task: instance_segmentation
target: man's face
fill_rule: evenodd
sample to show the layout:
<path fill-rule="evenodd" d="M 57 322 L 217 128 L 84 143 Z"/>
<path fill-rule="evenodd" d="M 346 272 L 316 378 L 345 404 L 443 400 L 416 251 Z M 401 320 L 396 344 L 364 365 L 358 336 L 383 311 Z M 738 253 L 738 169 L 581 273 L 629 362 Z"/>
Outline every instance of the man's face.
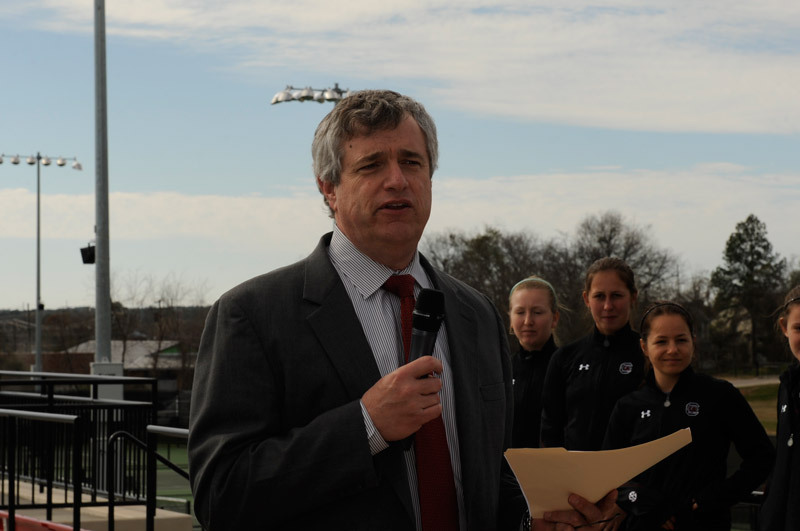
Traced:
<path fill-rule="evenodd" d="M 414 119 L 408 116 L 395 129 L 376 131 L 368 135 L 355 137 L 342 143 L 341 178 L 339 185 L 334 187 L 331 183 L 321 183 L 321 188 L 333 212 L 338 227 L 359 250 L 374 260 L 395 269 L 403 269 L 410 261 L 430 215 L 431 203 L 431 173 L 424 135 Z"/>

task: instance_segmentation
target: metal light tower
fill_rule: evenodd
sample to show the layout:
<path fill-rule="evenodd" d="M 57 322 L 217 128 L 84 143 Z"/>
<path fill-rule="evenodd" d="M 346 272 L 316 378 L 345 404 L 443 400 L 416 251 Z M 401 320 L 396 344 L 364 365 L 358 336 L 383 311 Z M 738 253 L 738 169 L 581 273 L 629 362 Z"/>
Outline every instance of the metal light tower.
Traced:
<path fill-rule="evenodd" d="M 96 163 L 95 196 L 96 241 L 95 252 L 95 288 L 96 293 L 95 318 L 95 361 L 90 365 L 92 374 L 108 376 L 123 376 L 123 363 L 111 361 L 111 307 L 110 284 L 109 207 L 108 150 L 107 117 L 107 80 L 106 61 L 105 0 L 94 0 L 94 48 L 95 70 L 95 159 Z M 123 385 L 98 385 L 98 398 L 111 399 L 124 399 Z"/>
<path fill-rule="evenodd" d="M 306 87 L 302 89 L 287 85 L 286 89 L 275 94 L 271 101 L 271 105 L 291 101 L 298 101 L 303 102 L 312 100 L 321 103 L 328 101 L 336 103 L 351 93 L 349 89 L 342 90 L 338 85 L 338 83 L 334 83 L 334 88 L 317 89 Z"/>
<path fill-rule="evenodd" d="M 107 126 L 107 96 L 105 30 L 105 0 L 94 0 L 94 47 L 95 69 L 95 137 L 96 179 L 95 183 L 96 249 L 95 276 L 96 306 L 95 311 L 95 333 L 96 343 L 95 362 L 105 363 L 111 361 L 111 309 L 110 286 L 109 210 L 108 149 Z"/>
<path fill-rule="evenodd" d="M 35 156 L 31 155 L 25 159 L 28 165 L 36 165 L 37 170 L 36 195 L 36 310 L 35 314 L 36 318 L 35 339 L 35 359 L 34 372 L 42 372 L 42 314 L 44 306 L 41 300 L 41 247 L 40 243 L 41 239 L 40 222 L 40 172 L 41 166 L 49 166 L 52 162 L 52 158 L 48 156 L 42 156 L 38 151 Z M 82 165 L 74 158 L 57 157 L 55 161 L 57 166 L 62 167 L 66 165 L 68 160 L 73 161 L 72 168 L 78 170 L 82 170 Z M 21 162 L 19 155 L 13 155 L 9 159 L 12 164 L 17 165 Z M 0 154 L 0 164 L 2 164 L 5 154 Z"/>

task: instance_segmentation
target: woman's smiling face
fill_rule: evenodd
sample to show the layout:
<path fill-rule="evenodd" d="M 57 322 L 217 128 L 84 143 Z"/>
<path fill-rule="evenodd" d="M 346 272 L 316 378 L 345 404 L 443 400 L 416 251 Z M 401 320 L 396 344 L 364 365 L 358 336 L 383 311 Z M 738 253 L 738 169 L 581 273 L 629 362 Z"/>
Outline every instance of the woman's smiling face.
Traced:
<path fill-rule="evenodd" d="M 678 376 L 690 365 L 694 352 L 694 339 L 690 329 L 684 317 L 678 314 L 666 313 L 652 318 L 649 332 L 646 339 L 641 340 L 642 350 L 649 360 L 656 374 L 657 379 L 661 378 L 676 381 Z"/>

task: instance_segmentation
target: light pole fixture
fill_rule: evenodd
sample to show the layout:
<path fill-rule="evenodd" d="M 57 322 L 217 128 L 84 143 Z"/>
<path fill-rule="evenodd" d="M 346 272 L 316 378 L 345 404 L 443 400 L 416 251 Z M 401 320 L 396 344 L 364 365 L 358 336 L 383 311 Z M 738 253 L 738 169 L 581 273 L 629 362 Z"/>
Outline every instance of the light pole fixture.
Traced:
<path fill-rule="evenodd" d="M 35 359 L 34 372 L 42 372 L 42 314 L 44 306 L 41 300 L 41 278 L 40 213 L 40 169 L 42 165 L 47 166 L 51 165 L 53 160 L 50 156 L 42 156 L 38 151 L 35 156 L 31 155 L 25 158 L 26 164 L 37 166 L 36 201 L 36 315 L 35 342 Z M 56 166 L 62 167 L 66 165 L 68 161 L 73 161 L 72 168 L 76 170 L 82 170 L 82 166 L 75 157 L 57 157 L 55 161 Z M 21 160 L 19 155 L 9 156 L 10 162 L 15 165 L 19 164 Z M 0 165 L 4 160 L 5 154 L 0 153 Z"/>
<path fill-rule="evenodd" d="M 89 242 L 86 247 L 81 247 L 80 250 L 81 255 L 83 264 L 95 264 L 96 260 L 95 246 L 90 242 Z"/>
<path fill-rule="evenodd" d="M 349 89 L 344 90 L 339 87 L 338 83 L 334 83 L 333 88 L 315 89 L 310 87 L 300 88 L 296 88 L 288 84 L 286 89 L 277 93 L 271 100 L 272 105 L 285 102 L 294 101 L 304 102 L 313 100 L 319 103 L 323 103 L 327 101 L 331 101 L 335 104 L 343 98 L 349 96 L 351 93 Z"/>

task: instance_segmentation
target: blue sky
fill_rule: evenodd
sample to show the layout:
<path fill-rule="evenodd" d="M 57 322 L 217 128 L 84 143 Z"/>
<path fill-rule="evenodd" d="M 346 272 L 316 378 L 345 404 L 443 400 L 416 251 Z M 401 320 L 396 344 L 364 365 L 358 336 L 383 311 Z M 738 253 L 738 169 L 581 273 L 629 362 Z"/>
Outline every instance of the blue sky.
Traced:
<path fill-rule="evenodd" d="M 441 148 L 429 233 L 450 229 L 479 230 L 488 224 L 550 238 L 572 233 L 583 217 L 614 208 L 635 224 L 649 226 L 655 243 L 676 252 L 686 273 L 709 271 L 720 264 L 725 241 L 737 223 L 753 213 L 766 223 L 775 250 L 796 262 L 800 253 L 797 212 L 800 199 L 800 7 L 795 1 L 644 2 L 563 0 L 480 2 L 466 1 L 328 2 L 301 0 L 286 4 L 233 0 L 144 0 L 106 3 L 113 297 L 124 302 L 152 303 L 168 285 L 179 286 L 185 303 L 209 302 L 240 281 L 305 256 L 330 224 L 313 180 L 309 150 L 313 129 L 332 105 L 310 102 L 269 105 L 272 96 L 288 84 L 324 88 L 338 82 L 342 88 L 392 88 L 422 101 L 438 123 Z M 36 153 L 79 158 L 83 172 L 52 166 L 42 170 L 42 297 L 48 308 L 94 304 L 94 267 L 81 264 L 78 249 L 94 237 L 94 107 L 93 0 L 30 0 L 0 4 L 0 49 L 4 50 L 0 81 L 0 152 L 7 154 L 0 173 L 0 308 L 23 309 L 35 299 L 35 168 L 8 164 L 8 155 Z"/>

